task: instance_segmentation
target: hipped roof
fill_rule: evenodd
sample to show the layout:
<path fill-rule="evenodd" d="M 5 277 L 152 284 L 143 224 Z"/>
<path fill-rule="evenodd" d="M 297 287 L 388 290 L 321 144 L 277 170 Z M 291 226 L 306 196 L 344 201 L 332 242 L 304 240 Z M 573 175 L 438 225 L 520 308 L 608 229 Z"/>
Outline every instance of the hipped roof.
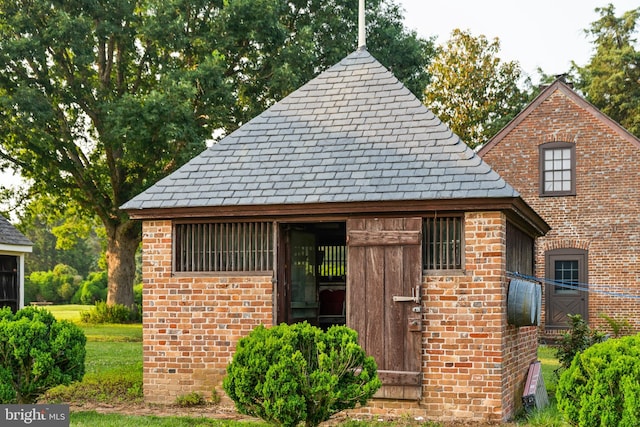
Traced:
<path fill-rule="evenodd" d="M 4 217 L 0 215 L 0 250 L 10 250 L 20 252 L 31 252 L 33 246 L 32 242 L 19 231 Z"/>
<path fill-rule="evenodd" d="M 519 193 L 507 183 L 425 106 L 388 70 L 364 49 L 359 49 L 206 150 L 179 169 L 121 206 L 133 217 L 145 217 L 145 209 L 154 211 L 186 209 L 281 206 L 354 203 L 478 199 L 519 199 Z"/>

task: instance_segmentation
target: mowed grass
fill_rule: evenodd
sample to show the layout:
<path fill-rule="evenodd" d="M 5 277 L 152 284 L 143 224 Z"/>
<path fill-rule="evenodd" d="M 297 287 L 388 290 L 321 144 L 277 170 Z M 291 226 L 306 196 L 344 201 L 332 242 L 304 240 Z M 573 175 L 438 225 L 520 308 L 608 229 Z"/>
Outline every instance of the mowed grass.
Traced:
<path fill-rule="evenodd" d="M 538 348 L 538 358 L 541 363 L 542 373 L 546 388 L 550 395 L 554 395 L 558 379 L 555 371 L 561 366 L 556 355 L 556 349 L 550 346 L 540 345 Z"/>
<path fill-rule="evenodd" d="M 56 305 L 44 306 L 41 308 L 45 308 L 53 314 L 57 320 L 68 320 L 76 323 L 80 323 L 80 313 L 84 311 L 88 311 L 94 306 L 88 305 Z"/>
<path fill-rule="evenodd" d="M 70 425 L 76 427 L 151 427 L 242 427 L 266 427 L 271 425 L 269 424 L 260 422 L 224 420 L 200 417 L 171 417 L 149 416 L 132 416 L 117 414 L 110 414 L 106 415 L 97 413 L 93 412 L 79 412 L 70 414 Z"/>
<path fill-rule="evenodd" d="M 110 403 L 123 402 L 134 403 L 142 401 L 142 324 L 111 324 L 97 325 L 81 323 L 80 312 L 91 310 L 92 306 L 76 305 L 46 306 L 58 320 L 67 320 L 75 323 L 83 330 L 87 339 L 85 363 L 85 375 L 82 381 L 66 386 L 55 387 L 47 392 L 46 399 L 54 402 L 77 403 Z"/>

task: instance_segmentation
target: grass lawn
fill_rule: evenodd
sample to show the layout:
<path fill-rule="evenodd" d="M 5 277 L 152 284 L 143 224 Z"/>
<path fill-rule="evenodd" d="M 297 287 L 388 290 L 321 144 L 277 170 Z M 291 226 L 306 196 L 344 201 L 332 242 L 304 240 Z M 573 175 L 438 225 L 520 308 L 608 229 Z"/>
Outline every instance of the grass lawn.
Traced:
<path fill-rule="evenodd" d="M 105 415 L 94 412 L 78 412 L 70 414 L 70 426 L 79 427 L 146 427 L 150 426 L 157 427 L 208 427 L 212 426 L 221 427 L 247 427 L 249 424 L 251 427 L 270 426 L 266 423 L 231 421 L 233 420 L 219 420 L 210 418 L 180 417 L 135 416 L 129 416 L 117 414 L 113 414 Z"/>
<path fill-rule="evenodd" d="M 94 306 L 88 305 L 75 305 L 71 304 L 69 305 L 51 305 L 42 307 L 49 311 L 55 316 L 57 320 L 68 320 L 74 322 L 80 322 L 80 313 L 83 311 L 88 311 Z"/>
<path fill-rule="evenodd" d="M 540 345 L 538 349 L 538 358 L 541 363 L 543 377 L 548 393 L 551 395 L 555 394 L 555 390 L 557 382 L 557 377 L 554 371 L 560 366 L 559 362 L 556 356 L 554 348 L 548 346 Z"/>

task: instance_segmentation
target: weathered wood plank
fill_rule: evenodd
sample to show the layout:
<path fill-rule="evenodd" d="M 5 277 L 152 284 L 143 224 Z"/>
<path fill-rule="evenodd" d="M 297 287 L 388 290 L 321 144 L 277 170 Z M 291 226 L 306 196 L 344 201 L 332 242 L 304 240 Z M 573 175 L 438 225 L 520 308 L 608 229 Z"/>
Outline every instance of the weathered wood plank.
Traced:
<path fill-rule="evenodd" d="M 378 375 L 382 382 L 387 385 L 421 385 L 422 381 L 422 376 L 421 372 L 402 371 L 384 370 L 379 370 Z"/>
<path fill-rule="evenodd" d="M 347 325 L 348 326 L 358 332 L 358 340 L 360 346 L 366 349 L 366 324 L 367 320 L 366 313 L 366 285 L 367 281 L 366 274 L 366 269 L 363 263 L 365 259 L 365 247 L 350 247 L 347 252 L 347 290 L 346 303 Z M 365 219 L 349 219 L 346 225 L 348 230 L 362 230 L 365 226 Z"/>
<path fill-rule="evenodd" d="M 384 317 L 385 304 L 384 297 L 385 282 L 384 265 L 384 247 L 376 246 L 365 246 L 366 260 L 363 264 L 366 272 L 366 299 L 367 327 L 366 331 L 367 339 L 367 353 L 374 357 L 379 366 L 387 366 L 385 354 L 385 343 L 384 338 L 385 334 Z M 383 228 L 383 222 L 379 220 L 373 219 L 367 221 L 366 227 L 368 230 L 379 231 Z"/>

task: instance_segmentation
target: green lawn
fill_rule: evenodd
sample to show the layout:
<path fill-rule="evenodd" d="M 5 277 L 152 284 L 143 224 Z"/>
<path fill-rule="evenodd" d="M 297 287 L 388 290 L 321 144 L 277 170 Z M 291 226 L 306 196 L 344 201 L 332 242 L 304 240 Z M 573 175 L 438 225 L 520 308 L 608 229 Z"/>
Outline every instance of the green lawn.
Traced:
<path fill-rule="evenodd" d="M 53 305 L 45 306 L 41 307 L 44 308 L 51 312 L 58 320 L 68 320 L 74 322 L 80 322 L 80 312 L 89 310 L 93 307 L 90 305 L 74 305 Z"/>
<path fill-rule="evenodd" d="M 560 366 L 559 362 L 555 354 L 555 349 L 548 346 L 540 345 L 538 349 L 538 358 L 541 363 L 543 378 L 548 392 L 552 395 L 555 393 L 557 378 L 554 371 Z"/>
<path fill-rule="evenodd" d="M 88 341 L 86 345 L 86 355 L 85 366 L 86 374 L 102 374 L 114 371 L 138 371 L 142 374 L 142 346 L 141 342 L 120 342 L 98 341 Z"/>

